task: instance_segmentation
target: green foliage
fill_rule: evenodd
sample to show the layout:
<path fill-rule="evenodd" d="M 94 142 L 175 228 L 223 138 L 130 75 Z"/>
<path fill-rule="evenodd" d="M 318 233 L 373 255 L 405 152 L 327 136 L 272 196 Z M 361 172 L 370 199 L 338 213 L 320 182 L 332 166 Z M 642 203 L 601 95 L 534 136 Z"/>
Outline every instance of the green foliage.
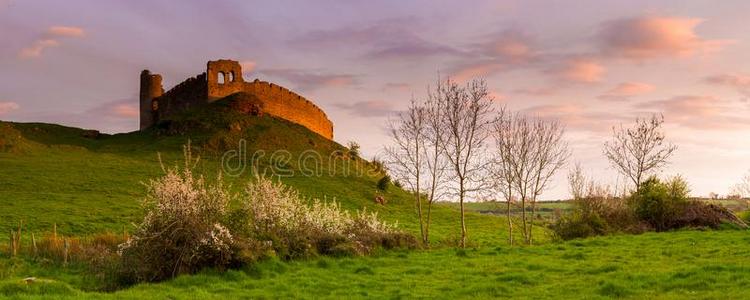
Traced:
<path fill-rule="evenodd" d="M 588 190 L 585 195 L 581 195 L 580 198 L 573 200 L 570 211 L 560 217 L 551 227 L 556 237 L 564 240 L 616 233 L 639 233 L 643 231 L 639 220 L 635 217 L 631 207 L 626 204 L 626 200 L 621 198 L 611 196 L 606 188 L 593 185 Z"/>
<path fill-rule="evenodd" d="M 285 261 L 277 259 L 264 260 L 239 270 L 223 272 L 208 270 L 156 284 L 143 284 L 112 292 L 98 292 L 84 288 L 87 279 L 81 277 L 82 269 L 75 267 L 47 267 L 29 260 L 21 260 L 8 276 L 0 279 L 0 298 L 73 299 L 187 299 L 284 298 L 307 299 L 338 298 L 388 298 L 485 299 L 506 297 L 516 299 L 601 299 L 621 297 L 628 299 L 744 299 L 750 297 L 747 287 L 750 272 L 745 254 L 749 239 L 746 231 L 682 231 L 636 235 L 617 235 L 526 247 L 509 247 L 505 245 L 463 250 L 464 255 L 453 249 L 443 248 L 426 251 L 384 251 L 375 256 L 359 257 L 320 257 L 307 260 Z M 23 283 L 22 279 L 30 275 L 37 277 L 37 285 Z M 5 268 L 9 259 L 0 256 L 0 272 Z M 485 228 L 491 232 L 498 234 L 495 228 Z"/>
<path fill-rule="evenodd" d="M 594 236 L 608 234 L 608 226 L 605 220 L 596 213 L 587 213 L 577 210 L 563 216 L 556 222 L 551 227 L 557 238 L 564 240 L 579 238 L 584 238 Z"/>
<path fill-rule="evenodd" d="M 403 189 L 403 184 L 398 180 L 394 180 L 393 183 L 394 186 L 400 189 Z"/>
<path fill-rule="evenodd" d="M 353 158 L 359 157 L 360 155 L 360 146 L 357 142 L 353 141 L 349 141 L 347 144 L 347 147 L 349 151 L 350 156 Z"/>
<path fill-rule="evenodd" d="M 221 177 L 209 184 L 202 176 L 194 175 L 193 167 L 197 162 L 192 156 L 189 143 L 184 149 L 184 168 L 177 167 L 166 169 L 166 174 L 160 178 L 151 180 L 147 185 L 148 194 L 144 201 L 145 215 L 132 237 L 120 245 L 124 280 L 128 282 L 158 281 L 174 277 L 181 274 L 190 274 L 207 267 L 225 269 L 231 262 L 233 238 L 225 222 L 232 196 L 223 185 Z"/>
<path fill-rule="evenodd" d="M 391 178 L 389 175 L 385 175 L 379 179 L 376 186 L 378 190 L 383 191 L 387 191 L 389 186 L 391 183 Z"/>
<path fill-rule="evenodd" d="M 657 178 L 652 176 L 641 184 L 640 188 L 632 197 L 635 214 L 642 220 L 648 223 L 658 231 L 671 229 L 674 225 L 674 219 L 678 217 L 682 212 L 683 205 L 686 203 L 689 190 L 687 184 L 683 178 L 679 176 L 674 177 L 666 182 L 662 182 Z"/>
<path fill-rule="evenodd" d="M 741 212 L 739 215 L 740 219 L 745 222 L 745 223 L 750 224 L 750 210 L 748 210 Z"/>

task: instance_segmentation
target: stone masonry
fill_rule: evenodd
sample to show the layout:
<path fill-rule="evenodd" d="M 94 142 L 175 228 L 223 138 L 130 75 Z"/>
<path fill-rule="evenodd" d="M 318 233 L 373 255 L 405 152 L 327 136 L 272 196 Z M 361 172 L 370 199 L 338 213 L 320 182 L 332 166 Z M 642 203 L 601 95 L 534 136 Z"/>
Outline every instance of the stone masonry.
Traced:
<path fill-rule="evenodd" d="M 148 70 L 142 71 L 140 81 L 140 126 L 141 130 L 148 128 L 173 114 L 190 108 L 207 104 L 238 92 L 243 92 L 255 95 L 262 103 L 263 113 L 284 119 L 299 124 L 328 139 L 333 139 L 333 125 L 324 112 L 309 100 L 283 87 L 272 83 L 261 81 L 257 79 L 251 82 L 244 81 L 240 64 L 236 61 L 230 60 L 208 61 L 206 72 L 186 80 L 165 92 L 162 87 L 162 77 L 158 74 L 153 74 Z"/>

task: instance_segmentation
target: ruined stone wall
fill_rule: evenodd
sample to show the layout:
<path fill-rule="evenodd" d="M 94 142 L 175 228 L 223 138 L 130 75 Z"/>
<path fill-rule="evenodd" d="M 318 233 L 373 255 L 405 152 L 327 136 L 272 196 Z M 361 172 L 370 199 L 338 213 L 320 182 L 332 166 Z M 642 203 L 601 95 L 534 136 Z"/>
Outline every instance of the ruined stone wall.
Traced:
<path fill-rule="evenodd" d="M 160 120 L 173 114 L 197 106 L 207 104 L 207 96 L 208 90 L 207 85 L 206 72 L 186 80 L 169 90 L 160 97 L 154 99 L 154 105 L 157 109 L 157 120 Z"/>
<path fill-rule="evenodd" d="M 227 60 L 217 60 L 207 62 L 208 96 L 208 101 L 211 102 L 244 90 L 245 87 L 242 75 L 241 65 L 237 61 Z M 223 82 L 218 78 L 223 77 Z"/>
<path fill-rule="evenodd" d="M 304 126 L 320 135 L 329 139 L 333 139 L 333 125 L 324 112 L 312 102 L 301 96 L 285 88 L 275 84 L 257 80 L 245 84 L 244 92 L 255 94 L 263 103 L 263 112 L 275 116 L 279 117 Z"/>
<path fill-rule="evenodd" d="M 140 129 L 144 129 L 149 127 L 155 123 L 156 116 L 153 112 L 152 101 L 163 94 L 162 81 L 161 75 L 157 74 L 151 74 L 149 70 L 142 70 L 140 77 L 140 95 L 139 99 L 140 113 Z"/>
<path fill-rule="evenodd" d="M 275 84 L 256 80 L 252 82 L 244 82 L 241 67 L 237 61 L 227 60 L 208 61 L 207 72 L 186 80 L 164 93 L 161 84 L 161 76 L 157 74 L 152 75 L 146 69 L 141 75 L 141 129 L 146 128 L 171 115 L 187 109 L 212 102 L 238 92 L 245 92 L 256 95 L 263 103 L 263 112 L 302 125 L 328 139 L 333 139 L 333 125 L 324 112 L 310 101 L 295 93 Z"/>

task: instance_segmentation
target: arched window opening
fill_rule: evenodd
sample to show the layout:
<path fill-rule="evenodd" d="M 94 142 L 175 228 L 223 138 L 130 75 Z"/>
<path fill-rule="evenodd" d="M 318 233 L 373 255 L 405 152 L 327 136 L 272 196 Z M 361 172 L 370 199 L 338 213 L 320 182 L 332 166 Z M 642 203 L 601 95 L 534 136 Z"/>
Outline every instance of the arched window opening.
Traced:
<path fill-rule="evenodd" d="M 234 71 L 232 71 L 228 73 L 228 81 L 226 82 L 234 82 L 235 80 L 235 76 Z"/>
<path fill-rule="evenodd" d="M 217 79 L 218 84 L 224 84 L 225 82 L 225 74 L 222 72 L 218 72 L 217 77 L 218 75 L 218 81 Z"/>

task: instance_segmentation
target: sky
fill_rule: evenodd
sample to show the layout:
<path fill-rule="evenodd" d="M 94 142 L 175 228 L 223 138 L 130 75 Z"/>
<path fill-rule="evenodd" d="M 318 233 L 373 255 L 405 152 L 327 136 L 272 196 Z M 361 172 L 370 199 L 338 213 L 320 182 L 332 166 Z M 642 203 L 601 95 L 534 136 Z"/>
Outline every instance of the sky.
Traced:
<path fill-rule="evenodd" d="M 389 118 L 406 107 L 411 97 L 422 98 L 440 75 L 462 82 L 475 78 L 486 79 L 496 106 L 563 122 L 572 151 L 571 162 L 580 162 L 585 170 L 603 183 L 614 183 L 620 179 L 601 153 L 602 144 L 611 137 L 612 126 L 632 124 L 636 118 L 663 113 L 667 138 L 679 147 L 670 164 L 659 176 L 683 175 L 690 183 L 693 195 L 723 194 L 750 169 L 750 28 L 750 1 L 640 1 L 636 0 L 588 1 L 357 1 L 70 1 L 0 0 L 0 120 L 28 122 L 51 122 L 114 133 L 138 130 L 138 91 L 140 70 L 148 69 L 163 76 L 165 89 L 205 71 L 205 61 L 225 58 L 241 61 L 245 80 L 259 79 L 278 83 L 312 100 L 327 113 L 333 123 L 336 142 L 358 141 L 366 158 L 378 155 L 389 141 L 386 129 Z M 563 170 L 542 197 L 549 200 L 569 196 Z"/>

